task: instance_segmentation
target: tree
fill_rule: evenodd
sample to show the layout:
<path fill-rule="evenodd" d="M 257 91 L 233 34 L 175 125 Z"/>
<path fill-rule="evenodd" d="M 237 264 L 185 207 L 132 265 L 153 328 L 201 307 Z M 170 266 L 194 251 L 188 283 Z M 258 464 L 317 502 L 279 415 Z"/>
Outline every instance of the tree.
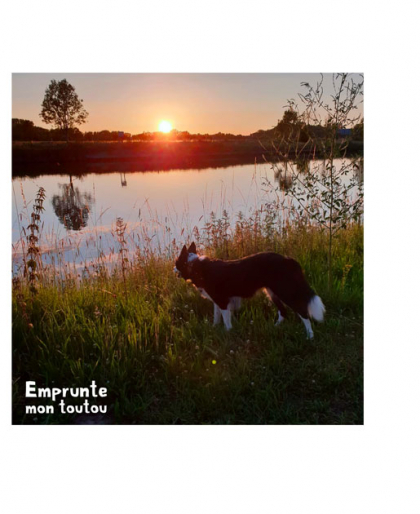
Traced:
<path fill-rule="evenodd" d="M 41 104 L 42 108 L 40 116 L 45 123 L 49 124 L 53 124 L 56 128 L 64 131 L 66 135 L 66 141 L 68 141 L 69 131 L 77 125 L 85 123 L 89 113 L 83 108 L 83 100 L 79 99 L 74 87 L 64 79 L 60 81 L 52 80 L 45 92 L 44 100 Z"/>
<path fill-rule="evenodd" d="M 70 184 L 59 184 L 59 187 L 63 190 L 61 195 L 54 195 L 52 199 L 52 205 L 55 213 L 61 223 L 65 226 L 67 230 L 71 230 L 78 231 L 87 226 L 90 208 L 94 201 L 90 193 L 81 193 L 78 187 L 74 187 L 71 174 L 70 177 Z"/>
<path fill-rule="evenodd" d="M 294 125 L 298 123 L 298 113 L 292 109 L 288 109 L 284 112 L 282 122 L 279 122 L 287 125 Z"/>
<path fill-rule="evenodd" d="M 283 117 L 281 121 L 279 119 L 277 126 L 274 130 L 274 133 L 276 137 L 288 142 L 297 142 L 307 142 L 309 138 L 305 124 L 299 117 L 297 110 L 295 110 L 294 106 L 290 105 L 288 109 L 284 112 Z"/>
<path fill-rule="evenodd" d="M 359 158 L 354 159 L 346 158 L 350 138 L 339 138 L 337 128 L 356 128 L 356 133 L 360 132 L 360 124 L 361 115 L 358 108 L 363 102 L 363 75 L 353 77 L 346 73 L 339 73 L 332 76 L 333 93 L 330 98 L 325 98 L 323 87 L 323 78 L 313 86 L 308 83 L 301 83 L 306 92 L 299 95 L 304 111 L 299 113 L 298 105 L 294 100 L 289 100 L 289 111 L 297 114 L 297 125 L 311 127 L 306 143 L 299 145 L 299 132 L 291 132 L 279 141 L 273 143 L 275 161 L 272 166 L 276 174 L 290 174 L 291 184 L 285 191 L 285 195 L 293 197 L 295 201 L 291 208 L 298 217 L 315 223 L 328 232 L 328 280 L 330 290 L 332 286 L 332 242 L 337 231 L 354 222 L 360 222 L 363 216 L 363 174 L 360 169 L 364 162 Z M 305 156 L 316 156 L 318 160 L 308 167 L 305 163 Z M 322 128 L 322 138 L 317 137 L 315 128 Z M 289 162 L 293 155 L 296 162 Z"/>
<path fill-rule="evenodd" d="M 33 122 L 29 120 L 20 119 L 12 118 L 12 141 L 21 140 L 29 140 L 33 139 L 32 135 L 33 135 L 35 127 Z"/>
<path fill-rule="evenodd" d="M 12 141 L 41 141 L 48 140 L 50 135 L 48 130 L 43 128 L 34 126 L 33 122 L 29 120 L 20 119 L 12 118 Z"/>

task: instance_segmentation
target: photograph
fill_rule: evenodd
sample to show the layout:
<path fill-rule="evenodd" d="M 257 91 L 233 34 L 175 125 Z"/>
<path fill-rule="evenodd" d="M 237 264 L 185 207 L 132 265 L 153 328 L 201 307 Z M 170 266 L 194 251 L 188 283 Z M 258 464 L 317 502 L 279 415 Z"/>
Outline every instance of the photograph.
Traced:
<path fill-rule="evenodd" d="M 12 425 L 364 425 L 364 73 L 294 73 L 12 73 L 12 213 Z"/>

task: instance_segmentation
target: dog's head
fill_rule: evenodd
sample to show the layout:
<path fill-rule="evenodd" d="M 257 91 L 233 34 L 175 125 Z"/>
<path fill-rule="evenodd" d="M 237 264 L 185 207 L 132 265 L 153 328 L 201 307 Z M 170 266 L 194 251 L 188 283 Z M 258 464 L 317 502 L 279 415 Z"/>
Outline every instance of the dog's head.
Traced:
<path fill-rule="evenodd" d="M 186 246 L 184 245 L 178 258 L 175 263 L 174 272 L 179 275 L 186 280 L 190 280 L 192 277 L 192 264 L 195 259 L 198 258 L 195 244 L 193 241 L 187 250 Z"/>

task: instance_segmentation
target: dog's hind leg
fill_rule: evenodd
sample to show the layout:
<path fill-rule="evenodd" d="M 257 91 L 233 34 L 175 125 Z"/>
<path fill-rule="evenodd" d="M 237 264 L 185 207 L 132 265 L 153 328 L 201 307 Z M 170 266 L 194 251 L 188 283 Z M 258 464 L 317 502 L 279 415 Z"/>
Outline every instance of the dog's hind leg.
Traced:
<path fill-rule="evenodd" d="M 267 288 L 265 289 L 266 293 L 271 300 L 276 306 L 278 310 L 278 318 L 275 324 L 278 326 L 285 319 L 286 315 L 286 308 L 282 301 L 280 299 L 271 289 Z"/>
<path fill-rule="evenodd" d="M 299 313 L 299 316 L 301 319 L 305 327 L 308 339 L 313 339 L 314 335 L 309 318 L 306 318 L 302 317 Z"/>
<path fill-rule="evenodd" d="M 292 308 L 299 316 L 304 324 L 308 340 L 309 339 L 313 339 L 314 335 L 309 317 L 309 311 L 308 313 L 307 303 L 303 300 L 292 300 L 287 302 L 290 308 Z"/>

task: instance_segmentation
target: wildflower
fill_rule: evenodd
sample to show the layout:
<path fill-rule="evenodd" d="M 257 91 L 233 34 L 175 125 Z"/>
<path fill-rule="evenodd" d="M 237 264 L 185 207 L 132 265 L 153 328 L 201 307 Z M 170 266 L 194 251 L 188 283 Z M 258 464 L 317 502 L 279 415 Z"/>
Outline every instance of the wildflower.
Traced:
<path fill-rule="evenodd" d="M 212 360 L 212 364 L 214 365 L 218 362 L 216 360 Z"/>

